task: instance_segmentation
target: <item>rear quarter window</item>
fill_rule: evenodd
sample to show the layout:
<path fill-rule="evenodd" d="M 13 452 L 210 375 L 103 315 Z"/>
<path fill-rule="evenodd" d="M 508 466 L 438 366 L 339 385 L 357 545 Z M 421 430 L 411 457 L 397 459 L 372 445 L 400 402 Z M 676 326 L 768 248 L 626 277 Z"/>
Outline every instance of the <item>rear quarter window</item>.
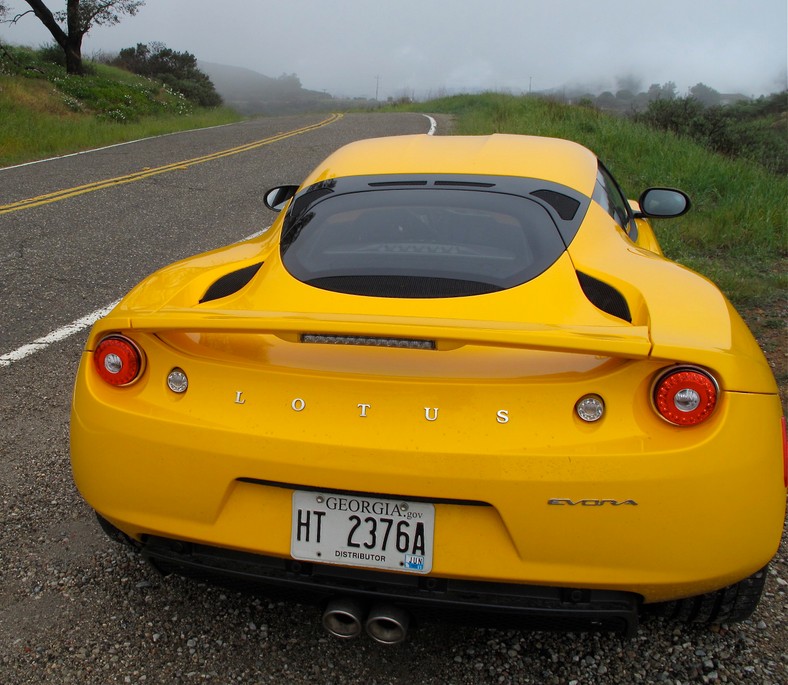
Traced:
<path fill-rule="evenodd" d="M 603 166 L 599 166 L 597 178 L 593 195 L 593 200 L 599 204 L 616 222 L 623 230 L 629 232 L 632 220 L 630 208 L 628 203 L 615 181 Z"/>

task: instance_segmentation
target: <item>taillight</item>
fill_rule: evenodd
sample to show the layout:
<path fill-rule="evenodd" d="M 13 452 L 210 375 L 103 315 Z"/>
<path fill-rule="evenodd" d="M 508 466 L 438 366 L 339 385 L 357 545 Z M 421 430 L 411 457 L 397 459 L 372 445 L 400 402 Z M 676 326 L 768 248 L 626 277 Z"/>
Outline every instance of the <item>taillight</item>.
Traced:
<path fill-rule="evenodd" d="M 112 335 L 101 340 L 94 353 L 94 363 L 99 376 L 106 382 L 114 386 L 124 386 L 133 383 L 140 375 L 142 371 L 142 355 L 136 344 L 128 338 L 118 335 Z"/>
<path fill-rule="evenodd" d="M 711 416 L 717 404 L 719 392 L 717 383 L 708 373 L 693 367 L 678 367 L 670 370 L 659 378 L 654 387 L 653 397 L 654 405 L 661 417 L 672 424 L 680 426 L 691 426 L 700 424 Z"/>

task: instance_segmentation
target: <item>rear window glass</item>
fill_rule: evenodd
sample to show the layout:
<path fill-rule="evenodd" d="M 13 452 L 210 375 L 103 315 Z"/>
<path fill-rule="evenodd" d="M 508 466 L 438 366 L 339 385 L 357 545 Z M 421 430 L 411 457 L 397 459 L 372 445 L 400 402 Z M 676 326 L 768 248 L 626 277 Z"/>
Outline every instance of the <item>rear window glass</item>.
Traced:
<path fill-rule="evenodd" d="M 315 287 L 355 294 L 388 297 L 443 297 L 481 294 L 514 287 L 535 277 L 552 264 L 564 250 L 562 238 L 549 213 L 536 201 L 515 195 L 477 190 L 410 187 L 329 195 L 311 205 L 303 215 L 290 217 L 283 230 L 282 255 L 285 266 L 294 277 Z"/>

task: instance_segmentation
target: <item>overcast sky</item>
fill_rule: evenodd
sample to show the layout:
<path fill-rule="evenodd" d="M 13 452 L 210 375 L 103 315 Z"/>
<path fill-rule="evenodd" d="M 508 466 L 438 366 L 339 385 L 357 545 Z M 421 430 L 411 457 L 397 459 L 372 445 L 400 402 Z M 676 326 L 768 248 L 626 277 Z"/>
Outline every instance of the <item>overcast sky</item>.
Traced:
<path fill-rule="evenodd" d="M 199 60 L 249 68 L 269 76 L 296 73 L 306 89 L 324 90 L 336 96 L 397 97 L 404 94 L 422 97 L 460 90 L 491 89 L 517 93 L 586 85 L 592 91 L 615 90 L 621 77 L 637 76 L 644 91 L 652 83 L 676 82 L 681 94 L 699 81 L 721 91 L 758 95 L 786 89 L 788 18 L 787 0 L 334 0 L 221 0 L 149 0 L 136 17 L 127 17 L 116 27 L 95 27 L 83 43 L 83 55 L 158 41 L 173 49 L 193 53 Z M 37 46 L 52 40 L 35 16 L 29 15 L 13 26 L 0 25 L 0 41 Z M 51 0 L 46 4 L 53 10 L 65 8 L 65 0 Z M 12 8 L 28 9 L 22 0 L 6 0 Z"/>

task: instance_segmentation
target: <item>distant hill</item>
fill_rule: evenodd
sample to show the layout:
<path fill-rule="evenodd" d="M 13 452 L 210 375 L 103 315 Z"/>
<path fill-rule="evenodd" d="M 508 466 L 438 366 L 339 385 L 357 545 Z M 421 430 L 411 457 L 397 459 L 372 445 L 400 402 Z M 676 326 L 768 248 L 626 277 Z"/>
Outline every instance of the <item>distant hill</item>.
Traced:
<path fill-rule="evenodd" d="M 303 89 L 297 76 L 292 74 L 274 78 L 262 74 L 250 69 L 200 61 L 198 65 L 199 69 L 208 75 L 226 104 L 244 115 L 264 114 L 268 115 L 302 111 L 331 109 L 333 100 L 331 94 Z"/>

